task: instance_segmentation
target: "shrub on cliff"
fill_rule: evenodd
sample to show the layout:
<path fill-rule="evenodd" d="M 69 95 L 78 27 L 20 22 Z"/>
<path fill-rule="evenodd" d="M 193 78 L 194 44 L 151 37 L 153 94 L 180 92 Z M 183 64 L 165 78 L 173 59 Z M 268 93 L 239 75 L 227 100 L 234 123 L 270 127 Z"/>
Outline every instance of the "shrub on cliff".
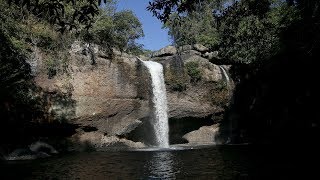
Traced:
<path fill-rule="evenodd" d="M 190 61 L 192 62 L 187 62 L 185 65 L 186 71 L 187 69 L 187 73 L 190 77 L 192 83 L 193 81 L 193 83 L 198 81 L 201 80 L 201 72 L 199 68 L 199 64 L 198 62 Z"/>

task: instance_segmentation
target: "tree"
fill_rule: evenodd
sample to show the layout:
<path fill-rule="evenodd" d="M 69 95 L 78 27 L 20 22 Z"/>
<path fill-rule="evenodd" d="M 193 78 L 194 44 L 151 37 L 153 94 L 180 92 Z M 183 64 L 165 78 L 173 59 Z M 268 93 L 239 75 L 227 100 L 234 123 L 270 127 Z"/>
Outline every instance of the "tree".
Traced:
<path fill-rule="evenodd" d="M 170 3 L 166 1 L 161 1 L 157 0 L 149 5 L 148 9 L 154 13 L 160 20 L 164 21 L 169 29 L 169 33 L 179 45 L 187 43 L 202 43 L 212 48 L 219 49 L 221 58 L 232 63 L 258 64 L 268 59 L 278 53 L 281 48 L 280 37 L 283 30 L 300 17 L 297 13 L 297 9 L 280 0 L 256 0 L 224 1 L 205 0 L 195 1 L 174 1 L 177 3 Z"/>
<path fill-rule="evenodd" d="M 178 46 L 189 44 L 195 44 L 197 43 L 202 44 L 212 49 L 214 47 L 219 44 L 219 35 L 217 29 L 217 25 L 216 20 L 212 11 L 217 7 L 216 3 L 209 1 L 205 1 L 201 4 L 197 5 L 197 8 L 193 11 L 181 16 L 177 13 L 171 14 L 169 19 L 165 23 L 164 27 L 169 29 L 169 34 L 173 40 L 175 44 L 180 45 Z"/>
<path fill-rule="evenodd" d="M 153 2 L 149 2 L 149 7 L 148 5 L 147 10 L 151 11 L 155 17 L 156 16 L 159 19 L 165 23 L 166 21 L 170 19 L 170 15 L 174 12 L 177 12 L 179 15 L 179 13 L 190 12 L 196 9 L 196 5 L 199 1 L 200 2 L 204 0 L 154 0 Z"/>
<path fill-rule="evenodd" d="M 79 23 L 84 25 L 88 28 L 90 27 L 93 19 L 99 12 L 98 6 L 102 3 L 106 3 L 110 0 L 77 0 L 79 1 L 73 0 L 6 0 L 10 5 L 14 4 L 18 6 L 23 9 L 24 14 L 32 14 L 40 18 L 46 19 L 51 23 L 59 25 L 60 29 L 59 30 L 63 32 L 67 29 L 71 29 L 76 28 L 76 24 Z M 70 16 L 67 16 L 68 12 Z"/>
<path fill-rule="evenodd" d="M 269 0 L 251 1 L 253 0 L 244 0 L 234 4 L 234 5 L 227 8 L 223 13 L 221 19 L 221 26 L 219 30 L 221 37 L 220 51 L 223 58 L 233 61 L 231 62 L 249 64 L 254 63 L 257 65 L 269 59 L 281 51 L 281 44 L 280 40 L 281 34 L 289 25 L 299 18 L 296 10 L 285 3 L 278 1 L 274 1 L 273 5 Z"/>
<path fill-rule="evenodd" d="M 144 37 L 144 35 L 141 22 L 139 20 L 134 14 L 132 11 L 126 10 L 125 11 L 121 11 L 114 14 L 113 18 L 114 24 L 114 32 L 117 43 L 118 48 L 122 51 L 127 50 L 129 44 L 131 44 L 131 46 L 135 44 L 135 40 L 141 37 Z"/>
<path fill-rule="evenodd" d="M 101 13 L 95 19 L 94 23 L 92 24 L 92 28 L 83 30 L 83 36 L 84 40 L 90 43 L 95 43 L 105 48 L 109 52 L 107 53 L 112 53 L 112 48 L 116 48 L 123 52 L 124 51 L 132 50 L 136 51 L 142 47 L 134 41 L 139 38 L 144 36 L 142 25 L 138 18 L 134 14 L 132 11 L 126 11 L 128 10 L 117 12 L 111 13 L 105 10 L 101 10 Z"/>

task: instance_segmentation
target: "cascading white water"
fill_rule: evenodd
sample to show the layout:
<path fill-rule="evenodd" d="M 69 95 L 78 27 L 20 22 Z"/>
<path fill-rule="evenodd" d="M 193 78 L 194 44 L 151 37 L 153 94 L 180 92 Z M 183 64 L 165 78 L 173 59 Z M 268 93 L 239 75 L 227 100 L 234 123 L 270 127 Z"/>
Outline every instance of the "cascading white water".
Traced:
<path fill-rule="evenodd" d="M 227 85 L 229 86 L 230 79 L 226 71 L 223 66 L 219 66 L 222 72 L 226 79 Z"/>
<path fill-rule="evenodd" d="M 142 61 L 143 63 L 148 69 L 151 76 L 152 84 L 153 99 L 154 109 L 154 116 L 155 118 L 153 123 L 153 127 L 155 132 L 155 136 L 157 144 L 158 147 L 167 148 L 169 147 L 169 132 L 168 117 L 167 110 L 168 112 L 167 103 L 167 98 L 165 86 L 164 82 L 163 67 L 162 65 L 156 62 L 150 61 Z"/>

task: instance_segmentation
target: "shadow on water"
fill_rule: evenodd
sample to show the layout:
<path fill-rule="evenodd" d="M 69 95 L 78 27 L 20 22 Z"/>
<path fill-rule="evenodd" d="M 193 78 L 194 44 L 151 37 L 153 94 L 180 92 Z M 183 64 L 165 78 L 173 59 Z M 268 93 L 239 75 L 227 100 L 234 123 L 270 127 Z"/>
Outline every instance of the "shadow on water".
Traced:
<path fill-rule="evenodd" d="M 283 148 L 272 146 L 230 145 L 223 146 L 208 146 L 196 149 L 149 151 L 133 151 L 111 152 L 90 152 L 69 154 L 47 159 L 42 159 L 31 161 L 13 161 L 0 164 L 1 172 L 0 178 L 3 179 L 207 179 L 295 179 L 309 179 L 317 176 L 316 166 L 312 165 L 319 159 L 306 153 L 305 147 L 293 145 L 290 147 Z"/>

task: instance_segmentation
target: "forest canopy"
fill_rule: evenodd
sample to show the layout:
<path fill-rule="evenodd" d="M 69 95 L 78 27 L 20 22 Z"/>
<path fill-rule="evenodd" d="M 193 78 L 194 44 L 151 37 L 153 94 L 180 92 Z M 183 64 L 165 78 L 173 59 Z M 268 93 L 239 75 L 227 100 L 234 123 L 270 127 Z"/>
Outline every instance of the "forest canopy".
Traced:
<path fill-rule="evenodd" d="M 252 64 L 259 65 L 284 50 L 287 46 L 285 43 L 290 39 L 291 43 L 297 48 L 306 52 L 311 52 L 319 48 L 319 36 L 317 32 L 319 28 L 319 1 L 315 0 L 286 0 L 218 0 L 175 0 L 171 1 L 161 0 L 153 0 L 149 5 L 147 9 L 153 13 L 157 18 L 165 23 L 165 27 L 168 28 L 174 43 L 178 45 L 197 43 L 204 44 L 214 50 L 219 50 L 220 55 L 224 62 L 222 63 L 231 63 Z M 293 37 L 287 39 L 288 34 Z M 308 27 L 307 33 L 304 27 Z"/>

